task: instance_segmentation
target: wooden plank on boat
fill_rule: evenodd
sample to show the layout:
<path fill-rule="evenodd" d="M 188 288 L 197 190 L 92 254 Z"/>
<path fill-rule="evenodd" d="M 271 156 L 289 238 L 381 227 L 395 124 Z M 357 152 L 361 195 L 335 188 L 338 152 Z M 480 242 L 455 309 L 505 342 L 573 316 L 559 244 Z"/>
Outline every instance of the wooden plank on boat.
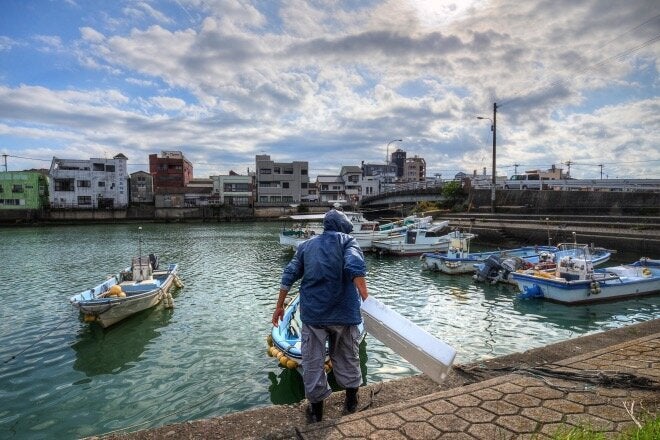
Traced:
<path fill-rule="evenodd" d="M 379 340 L 438 383 L 443 381 L 450 369 L 456 354 L 456 350 L 444 342 L 436 338 L 429 333 L 387 306 L 372 296 L 368 296 L 361 306 L 363 320 L 367 332 Z"/>

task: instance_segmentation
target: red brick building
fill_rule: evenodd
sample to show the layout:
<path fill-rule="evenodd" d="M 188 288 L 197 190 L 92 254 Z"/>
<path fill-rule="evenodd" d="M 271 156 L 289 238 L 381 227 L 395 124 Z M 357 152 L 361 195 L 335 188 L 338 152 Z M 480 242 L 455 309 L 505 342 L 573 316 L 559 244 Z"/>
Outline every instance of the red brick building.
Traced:
<path fill-rule="evenodd" d="M 150 173 L 153 177 L 154 190 L 161 188 L 182 188 L 186 187 L 193 177 L 193 168 L 192 163 L 188 161 L 180 151 L 162 151 L 160 155 L 156 154 L 149 155 L 149 165 Z"/>

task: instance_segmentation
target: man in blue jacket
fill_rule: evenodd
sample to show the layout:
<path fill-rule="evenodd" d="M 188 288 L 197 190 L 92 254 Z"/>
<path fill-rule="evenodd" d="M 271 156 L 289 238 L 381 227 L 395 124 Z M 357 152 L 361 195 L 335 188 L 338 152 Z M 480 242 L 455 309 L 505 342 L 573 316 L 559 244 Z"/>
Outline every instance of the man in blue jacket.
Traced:
<path fill-rule="evenodd" d="M 333 209 L 324 216 L 324 232 L 300 244 L 294 256 L 283 272 L 277 305 L 272 317 L 273 325 L 278 326 L 284 312 L 284 301 L 293 283 L 300 279 L 300 314 L 303 324 L 301 342 L 303 377 L 305 393 L 310 405 L 307 411 L 311 422 L 321 421 L 323 414 L 323 402 L 331 393 L 324 367 L 327 340 L 335 378 L 340 386 L 346 389 L 345 411 L 351 413 L 356 411 L 358 402 L 357 391 L 362 380 L 359 361 L 359 333 L 358 326 L 362 321 L 360 311 L 360 296 L 364 301 L 368 296 L 365 278 L 366 266 L 362 252 L 355 238 L 349 235 L 353 228 L 351 223 L 343 212 Z"/>

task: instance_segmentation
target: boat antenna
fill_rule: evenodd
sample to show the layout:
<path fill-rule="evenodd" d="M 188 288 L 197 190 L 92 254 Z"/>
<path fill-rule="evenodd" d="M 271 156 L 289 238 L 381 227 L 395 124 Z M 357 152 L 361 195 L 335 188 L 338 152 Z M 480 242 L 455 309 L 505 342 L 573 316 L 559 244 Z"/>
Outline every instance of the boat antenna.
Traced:
<path fill-rule="evenodd" d="M 138 227 L 138 257 L 141 257 L 142 253 L 141 249 L 142 241 L 141 234 L 142 226 Z"/>

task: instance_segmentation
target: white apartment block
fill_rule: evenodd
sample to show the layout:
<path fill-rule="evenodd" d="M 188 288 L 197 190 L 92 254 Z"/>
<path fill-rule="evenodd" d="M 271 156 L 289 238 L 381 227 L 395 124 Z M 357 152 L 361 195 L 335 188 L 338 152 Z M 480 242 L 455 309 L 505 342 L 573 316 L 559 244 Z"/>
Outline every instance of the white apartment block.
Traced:
<path fill-rule="evenodd" d="M 254 198 L 253 193 L 253 176 L 233 174 L 223 175 L 209 176 L 213 182 L 212 198 L 209 203 L 236 206 L 251 206 Z"/>
<path fill-rule="evenodd" d="M 122 154 L 118 154 L 111 159 L 93 158 L 88 160 L 66 159 L 53 158 L 48 176 L 49 184 L 49 199 L 51 208 L 100 209 L 124 209 L 129 205 L 128 188 L 127 157 Z"/>

